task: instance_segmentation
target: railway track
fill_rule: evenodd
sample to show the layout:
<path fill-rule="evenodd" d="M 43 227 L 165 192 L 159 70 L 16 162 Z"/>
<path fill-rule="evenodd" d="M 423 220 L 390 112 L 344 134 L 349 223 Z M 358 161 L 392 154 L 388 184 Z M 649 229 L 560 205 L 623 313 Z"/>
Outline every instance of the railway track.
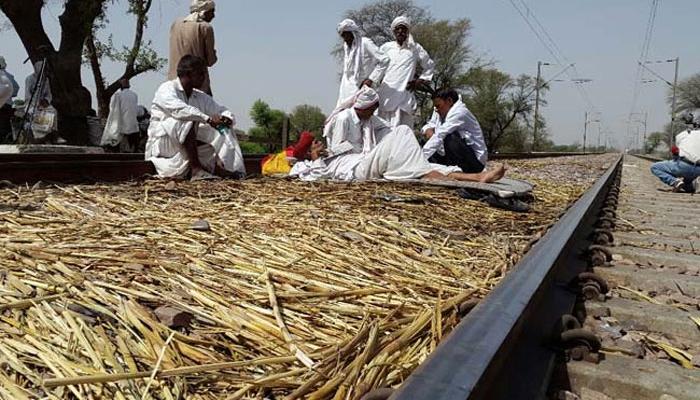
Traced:
<path fill-rule="evenodd" d="M 152 164 L 144 160 L 144 154 L 114 154 L 110 153 L 98 154 L 46 153 L 0 154 L 0 181 L 4 180 L 18 184 L 35 183 L 39 181 L 50 182 L 75 183 L 98 182 L 119 182 L 155 175 L 155 170 Z M 584 155 L 580 153 L 554 153 L 543 152 L 539 153 L 507 153 L 491 155 L 493 160 L 526 159 Z M 260 163 L 265 155 L 245 155 L 245 164 L 247 172 L 253 175 L 260 174 L 261 170 Z"/>
<path fill-rule="evenodd" d="M 691 400 L 700 398 L 700 356 L 700 235 L 700 219 L 695 212 L 700 198 L 666 191 L 649 172 L 650 160 L 628 156 L 619 160 L 548 232 L 489 296 L 471 312 L 431 356 L 390 398 L 394 400 L 422 399 L 471 400 L 482 399 Z"/>
<path fill-rule="evenodd" d="M 510 399 L 687 400 L 700 398 L 700 371 L 691 368 L 700 361 L 700 239 L 700 219 L 691 211 L 700 201 L 699 197 L 665 192 L 648 171 L 650 162 L 634 156 L 620 156 L 587 192 L 571 206 L 488 296 L 469 313 L 418 369 L 399 388 L 373 391 L 362 399 L 423 400 Z M 40 155 L 28 160 L 19 156 L 0 158 L 0 165 L 22 165 L 38 171 L 21 175 L 36 180 L 51 180 L 38 173 L 39 168 L 65 163 L 67 168 L 55 175 L 65 181 L 85 179 L 85 172 L 70 176 L 72 171 L 89 171 L 91 176 L 107 180 L 123 179 L 121 173 L 101 175 L 100 165 L 106 169 L 140 163 L 139 156 L 110 155 L 98 160 L 88 155 L 79 155 L 70 160 L 52 155 Z M 259 158 L 248 158 L 249 165 L 259 164 Z M 518 155 L 502 155 L 496 158 L 514 158 Z"/>

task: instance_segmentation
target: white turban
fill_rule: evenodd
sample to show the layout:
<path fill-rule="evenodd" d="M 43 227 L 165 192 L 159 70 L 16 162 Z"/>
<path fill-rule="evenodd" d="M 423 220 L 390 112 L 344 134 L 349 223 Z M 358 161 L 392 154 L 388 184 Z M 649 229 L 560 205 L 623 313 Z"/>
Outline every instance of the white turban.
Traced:
<path fill-rule="evenodd" d="M 409 18 L 405 16 L 400 16 L 396 18 L 395 18 L 391 25 L 391 29 L 392 31 L 396 29 L 396 27 L 401 26 L 399 25 L 405 26 L 410 30 L 411 26 L 411 22 Z"/>
<path fill-rule="evenodd" d="M 338 24 L 337 30 L 340 35 L 344 32 L 351 32 L 355 33 L 360 31 L 359 27 L 355 21 L 351 19 L 345 19 Z"/>
<path fill-rule="evenodd" d="M 0 57 L 0 70 L 2 70 L 6 69 L 7 64 L 5 58 L 1 56 Z"/>
<path fill-rule="evenodd" d="M 355 100 L 353 104 L 353 108 L 363 110 L 368 109 L 375 105 L 379 103 L 379 96 L 377 92 L 372 88 L 365 86 L 357 94 Z"/>
<path fill-rule="evenodd" d="M 190 7 L 190 15 L 184 19 L 190 22 L 199 22 L 203 21 L 205 13 L 211 11 L 215 10 L 215 2 L 212 0 L 192 0 Z"/>
<path fill-rule="evenodd" d="M 208 11 L 215 10 L 215 2 L 212 0 L 192 0 L 190 8 L 190 12 L 193 13 L 207 12 Z"/>

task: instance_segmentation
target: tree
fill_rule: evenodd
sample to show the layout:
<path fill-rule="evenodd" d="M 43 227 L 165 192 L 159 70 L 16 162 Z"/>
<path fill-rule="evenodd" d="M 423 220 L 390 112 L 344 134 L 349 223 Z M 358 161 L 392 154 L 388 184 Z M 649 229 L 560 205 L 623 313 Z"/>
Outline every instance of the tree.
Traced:
<path fill-rule="evenodd" d="M 147 26 L 149 12 L 152 5 L 152 0 L 129 0 L 128 14 L 135 15 L 136 23 L 133 41 L 130 47 L 124 47 L 117 49 L 112 40 L 111 34 L 106 42 L 99 41 L 95 36 L 108 22 L 103 12 L 98 18 L 85 42 L 84 59 L 90 64 L 95 82 L 99 116 L 105 119 L 108 115 L 110 99 L 120 87 L 119 83 L 120 79 L 130 79 L 146 72 L 161 69 L 168 60 L 159 57 L 156 51 L 152 49 L 150 41 L 144 41 L 144 31 Z M 101 70 L 101 61 L 105 58 L 114 61 L 125 63 L 123 74 L 108 85 Z"/>
<path fill-rule="evenodd" d="M 665 132 L 653 132 L 647 136 L 647 139 L 644 145 L 644 150 L 645 154 L 653 153 L 657 148 L 660 144 L 665 143 L 667 146 L 669 135 Z"/>
<path fill-rule="evenodd" d="M 326 116 L 319 107 L 308 105 L 299 105 L 292 110 L 290 116 L 291 132 L 298 136 L 301 132 L 306 131 L 312 132 L 317 138 L 322 132 L 324 123 L 326 119 Z"/>
<path fill-rule="evenodd" d="M 535 79 L 525 75 L 514 78 L 507 74 L 494 68 L 474 68 L 459 78 L 458 86 L 464 87 L 463 101 L 477 118 L 482 128 L 487 145 L 490 151 L 498 151 L 506 148 L 510 151 L 524 151 L 528 148 L 527 144 L 532 143 L 531 128 L 534 123 Z M 540 115 L 538 119 L 540 137 L 536 138 L 538 143 L 544 143 L 547 134 L 544 128 L 544 121 Z M 542 98 L 547 88 L 540 89 L 540 105 L 547 104 Z"/>
<path fill-rule="evenodd" d="M 257 125 L 249 130 L 252 142 L 263 144 L 266 147 L 267 151 L 271 153 L 281 148 L 282 138 L 282 133 L 287 116 L 283 111 L 270 108 L 268 104 L 259 99 L 254 104 L 250 112 L 250 116 Z"/>
<path fill-rule="evenodd" d="M 0 0 L 0 9 L 10 21 L 33 63 L 46 58 L 48 66 L 48 76 L 52 91 L 53 105 L 58 113 L 58 131 L 70 144 L 83 145 L 88 143 L 88 129 L 86 117 L 91 108 L 91 93 L 83 86 L 81 78 L 81 60 L 85 41 L 91 32 L 97 17 L 103 13 L 106 0 L 65 0 L 63 13 L 59 17 L 61 32 L 59 47 L 55 47 L 44 29 L 41 12 L 45 4 L 45 0 Z"/>
<path fill-rule="evenodd" d="M 688 78 L 684 79 L 677 84 L 677 110 L 695 109 L 700 107 L 700 72 Z M 673 89 L 669 89 L 668 98 L 669 105 L 672 104 Z"/>

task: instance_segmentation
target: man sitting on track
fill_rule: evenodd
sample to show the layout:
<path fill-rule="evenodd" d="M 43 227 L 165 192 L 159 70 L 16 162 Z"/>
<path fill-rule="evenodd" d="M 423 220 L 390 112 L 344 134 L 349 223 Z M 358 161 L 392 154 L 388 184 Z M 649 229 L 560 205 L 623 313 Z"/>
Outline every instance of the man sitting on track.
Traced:
<path fill-rule="evenodd" d="M 200 86 L 205 78 L 206 66 L 202 58 L 189 55 L 182 58 L 178 64 L 178 78 L 164 83 L 158 88 L 153 101 L 145 155 L 147 161 L 152 161 L 160 177 L 183 178 L 190 172 L 192 180 L 217 178 L 213 174 L 224 177 L 241 177 L 245 175 L 245 170 L 242 153 L 236 137 L 230 128 L 235 124 L 235 117 L 224 107 L 219 105 L 207 94 L 196 88 Z"/>
<path fill-rule="evenodd" d="M 690 127 L 676 136 L 676 145 L 678 149 L 678 156 L 673 160 L 658 162 L 651 166 L 651 172 L 665 184 L 672 187 L 674 192 L 680 192 L 695 193 L 700 192 L 700 108 L 693 111 L 684 113 L 680 118 Z"/>

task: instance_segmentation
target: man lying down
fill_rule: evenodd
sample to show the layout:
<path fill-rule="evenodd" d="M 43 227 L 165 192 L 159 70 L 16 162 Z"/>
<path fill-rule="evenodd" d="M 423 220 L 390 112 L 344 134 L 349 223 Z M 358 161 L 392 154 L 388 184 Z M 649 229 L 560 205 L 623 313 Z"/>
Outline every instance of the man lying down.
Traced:
<path fill-rule="evenodd" d="M 379 99 L 374 90 L 366 87 L 359 96 L 353 107 L 340 114 L 354 113 L 361 129 L 365 134 L 359 135 L 343 131 L 353 129 L 353 124 L 328 122 L 332 125 L 330 135 L 326 135 L 331 146 L 329 150 L 320 142 L 314 142 L 310 154 L 310 160 L 296 162 L 289 175 L 305 181 L 313 181 L 325 179 L 347 181 L 360 181 L 381 179 L 396 181 L 417 179 L 466 181 L 479 182 L 494 182 L 505 176 L 506 168 L 501 164 L 495 169 L 478 173 L 465 173 L 458 167 L 428 163 L 412 129 L 404 125 L 391 129 L 380 136 L 371 131 L 378 125 L 374 112 L 378 107 Z M 357 140 L 372 140 L 371 145 L 351 143 Z M 349 142 L 347 146 L 342 146 L 343 138 L 347 138 Z M 382 124 L 381 129 L 385 129 L 386 125 Z"/>

